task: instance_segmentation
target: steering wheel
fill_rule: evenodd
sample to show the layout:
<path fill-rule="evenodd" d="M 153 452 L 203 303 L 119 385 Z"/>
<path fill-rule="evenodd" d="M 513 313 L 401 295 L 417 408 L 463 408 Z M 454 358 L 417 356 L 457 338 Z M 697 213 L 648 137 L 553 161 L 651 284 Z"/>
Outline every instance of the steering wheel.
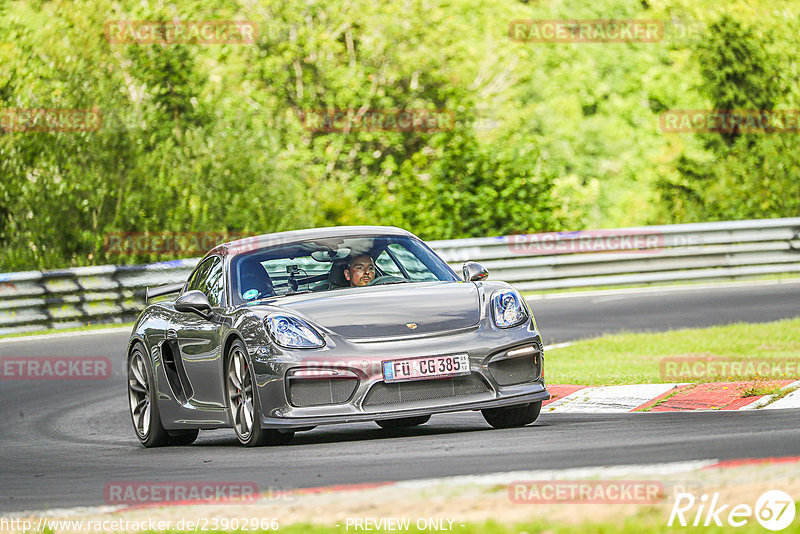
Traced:
<path fill-rule="evenodd" d="M 377 277 L 368 283 L 367 286 L 378 285 L 389 283 L 407 282 L 406 278 L 388 275 L 382 275 Z"/>

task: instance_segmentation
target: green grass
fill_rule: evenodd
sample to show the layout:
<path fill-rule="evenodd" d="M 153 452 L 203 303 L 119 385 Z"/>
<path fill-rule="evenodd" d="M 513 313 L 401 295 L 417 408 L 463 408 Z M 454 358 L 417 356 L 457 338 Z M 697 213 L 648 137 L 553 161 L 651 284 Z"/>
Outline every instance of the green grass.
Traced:
<path fill-rule="evenodd" d="M 727 358 L 751 362 L 785 359 L 800 362 L 800 318 L 760 324 L 738 324 L 700 329 L 685 329 L 659 333 L 616 334 L 575 342 L 568 346 L 548 351 L 545 358 L 545 370 L 547 381 L 553 384 L 572 384 L 601 385 L 675 382 L 669 377 L 665 380 L 661 372 L 661 361 L 668 358 Z M 728 375 L 687 381 L 761 380 L 766 377 L 755 375 Z M 798 379 L 796 374 L 769 378 Z M 753 387 L 762 387 L 757 382 Z"/>
<path fill-rule="evenodd" d="M 113 328 L 121 328 L 125 327 L 131 329 L 134 323 L 109 323 L 90 325 L 78 327 L 55 329 L 50 329 L 27 332 L 7 334 L 0 335 L 0 339 L 33 336 L 59 333 L 98 330 Z"/>
<path fill-rule="evenodd" d="M 772 386 L 754 385 L 741 390 L 741 397 L 749 397 L 769 395 L 776 395 L 781 392 L 781 386 Z"/>
<path fill-rule="evenodd" d="M 639 409 L 635 411 L 642 412 L 649 412 L 668 401 L 673 397 L 679 393 L 679 388 L 675 388 L 674 390 L 663 397 L 649 406 Z"/>

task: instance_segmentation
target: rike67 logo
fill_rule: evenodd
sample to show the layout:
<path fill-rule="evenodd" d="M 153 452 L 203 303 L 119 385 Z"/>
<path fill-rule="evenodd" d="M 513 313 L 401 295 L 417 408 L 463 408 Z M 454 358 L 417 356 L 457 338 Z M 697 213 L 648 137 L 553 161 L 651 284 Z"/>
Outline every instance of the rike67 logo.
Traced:
<path fill-rule="evenodd" d="M 763 528 L 773 531 L 780 531 L 791 525 L 795 517 L 796 510 L 794 501 L 791 496 L 781 490 L 771 490 L 762 494 L 757 500 L 754 507 L 747 504 L 720 504 L 720 493 L 714 493 L 710 500 L 707 494 L 702 494 L 698 500 L 691 493 L 681 493 L 677 494 L 668 522 L 668 526 L 672 526 L 677 522 L 681 526 L 722 526 L 726 524 L 732 527 L 741 527 L 748 523 L 754 517 Z"/>

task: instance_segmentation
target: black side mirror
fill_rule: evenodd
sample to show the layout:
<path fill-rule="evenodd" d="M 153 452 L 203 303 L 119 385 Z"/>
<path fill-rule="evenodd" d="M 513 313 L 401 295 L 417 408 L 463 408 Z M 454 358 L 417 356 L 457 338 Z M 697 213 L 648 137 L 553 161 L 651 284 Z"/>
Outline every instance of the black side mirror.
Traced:
<path fill-rule="evenodd" d="M 488 276 L 488 271 L 485 267 L 478 263 L 469 261 L 464 263 L 462 267 L 462 273 L 465 281 L 478 281 L 486 279 Z"/>
<path fill-rule="evenodd" d="M 202 291 L 196 290 L 192 290 L 183 294 L 176 299 L 174 307 L 177 311 L 184 312 L 193 312 L 207 319 L 211 312 L 211 306 L 206 296 Z"/>

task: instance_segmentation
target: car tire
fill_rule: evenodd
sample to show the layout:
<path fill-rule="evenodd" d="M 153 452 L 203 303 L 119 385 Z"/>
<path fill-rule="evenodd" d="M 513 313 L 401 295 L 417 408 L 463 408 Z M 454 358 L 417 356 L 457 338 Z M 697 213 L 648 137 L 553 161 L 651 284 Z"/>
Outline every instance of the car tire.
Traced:
<path fill-rule="evenodd" d="M 225 372 L 225 389 L 230 419 L 239 442 L 246 447 L 253 447 L 267 445 L 284 445 L 290 442 L 294 434 L 293 431 L 283 432 L 275 430 L 262 428 L 259 421 L 261 412 L 259 402 L 259 397 L 255 391 L 252 371 L 244 344 L 238 338 L 232 344 L 226 357 Z"/>
<path fill-rule="evenodd" d="M 533 422 L 537 419 L 540 413 L 542 405 L 541 401 L 528 404 L 499 408 L 494 408 L 481 410 L 484 419 L 494 428 L 508 428 L 524 426 Z"/>
<path fill-rule="evenodd" d="M 191 445 L 197 438 L 199 433 L 199 429 L 194 429 L 188 430 L 167 431 L 169 436 L 168 440 L 170 445 L 179 446 L 184 446 Z"/>
<path fill-rule="evenodd" d="M 137 341 L 132 347 L 128 358 L 127 367 L 129 410 L 136 435 L 142 445 L 149 448 L 167 445 L 170 437 L 161 422 L 157 399 L 156 388 L 153 372 L 144 345 Z"/>
<path fill-rule="evenodd" d="M 377 425 L 384 429 L 388 429 L 403 428 L 417 426 L 424 424 L 430 420 L 431 415 L 426 415 L 424 416 L 410 417 L 395 419 L 389 419 L 377 420 L 375 421 Z"/>

